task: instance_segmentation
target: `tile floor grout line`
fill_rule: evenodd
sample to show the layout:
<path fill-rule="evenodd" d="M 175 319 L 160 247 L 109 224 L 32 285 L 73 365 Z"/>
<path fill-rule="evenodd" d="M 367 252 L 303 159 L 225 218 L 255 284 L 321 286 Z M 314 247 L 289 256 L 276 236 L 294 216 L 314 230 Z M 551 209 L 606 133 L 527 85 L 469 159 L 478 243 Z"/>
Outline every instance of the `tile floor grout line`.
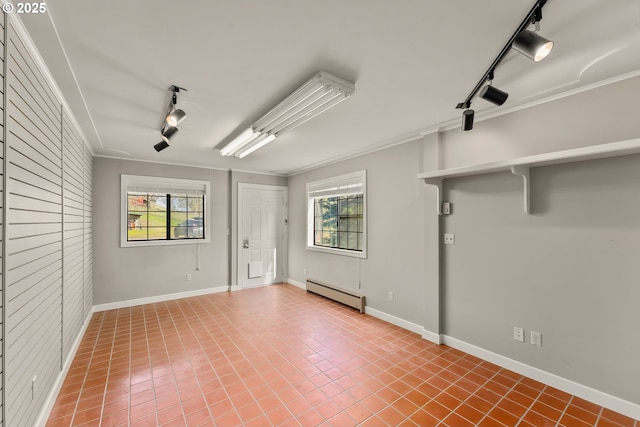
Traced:
<path fill-rule="evenodd" d="M 164 330 L 163 323 L 160 318 L 158 311 L 158 305 L 154 305 L 156 317 L 158 321 L 159 328 L 160 330 L 164 348 L 167 356 L 167 359 L 170 365 L 170 372 L 172 375 L 172 383 L 175 387 L 176 393 L 179 398 L 179 388 L 176 379 L 174 374 L 173 376 L 173 364 L 169 355 L 169 349 L 166 339 L 167 335 Z M 169 320 L 171 321 L 171 325 L 175 328 L 175 323 L 173 322 L 171 312 L 167 303 L 160 303 L 159 306 L 166 310 Z M 182 413 L 182 416 L 186 424 L 186 419 L 182 405 L 180 400 L 180 405 Z M 152 380 L 154 379 L 153 372 L 152 368 Z M 155 388 L 155 381 L 154 383 L 153 383 Z M 156 404 L 157 407 L 157 401 Z"/>
<path fill-rule="evenodd" d="M 70 426 L 72 426 L 74 421 L 77 414 L 77 409 L 80 403 L 82 394 L 84 390 L 84 386 L 86 381 L 89 374 L 89 367 L 92 365 L 89 363 L 86 368 L 86 372 L 81 384 L 82 384 L 78 395 L 70 423 Z M 91 360 L 96 350 L 97 344 L 97 338 L 99 337 L 106 315 L 102 315 L 100 320 L 100 324 L 98 328 L 98 331 L 96 335 L 96 342 L 93 346 L 91 352 L 91 356 L 89 360 Z"/>
<path fill-rule="evenodd" d="M 114 331 L 112 341 L 111 349 L 109 357 L 109 363 L 106 376 L 105 387 L 103 396 L 101 414 L 99 422 L 99 427 L 102 426 L 104 410 L 109 382 L 109 378 L 111 370 L 111 363 L 113 359 L 113 352 L 116 339 L 115 328 L 114 326 Z M 116 326 L 117 324 L 117 313 L 116 315 Z M 97 344 L 97 339 L 96 342 Z"/>
<path fill-rule="evenodd" d="M 596 426 L 598 425 L 602 415 L 604 409 L 605 408 L 601 407 L 598 413 L 595 424 Z"/>
<path fill-rule="evenodd" d="M 565 405 L 563 410 L 562 410 L 559 418 L 558 419 L 556 424 L 559 424 L 560 422 L 566 414 L 568 409 L 569 408 L 573 397 L 571 396 L 570 396 Z M 544 390 L 545 390 L 550 386 L 545 386 Z"/>
<path fill-rule="evenodd" d="M 207 404 L 206 399 L 204 399 L 204 390 L 201 385 L 200 383 L 200 379 L 199 379 L 196 374 L 197 381 L 202 393 L 203 398 L 212 421 L 215 425 L 215 418 L 213 413 L 209 405 Z M 216 371 L 215 373 L 215 369 L 209 357 L 207 356 L 208 365 L 209 365 L 212 371 L 216 374 L 216 378 L 220 381 L 220 377 Z M 198 341 L 198 344 L 203 351 L 204 353 L 204 348 L 197 334 L 193 334 L 196 336 L 196 340 Z M 197 318 L 200 323 L 204 326 L 206 326 L 206 323 L 204 322 L 199 314 L 197 314 Z M 221 385 L 222 385 L 226 395 L 229 400 L 231 400 L 231 397 L 228 392 L 224 386 L 221 381 Z M 188 300 L 185 300 L 189 306 L 193 308 L 191 304 L 191 299 L 186 299 Z M 236 413 L 238 416 L 237 411 L 237 409 L 239 408 L 235 408 Z M 244 381 L 241 380 L 244 385 Z M 193 332 L 193 328 L 191 328 L 192 330 Z"/>
<path fill-rule="evenodd" d="M 209 417 L 209 426 L 234 424 L 243 425 L 387 425 L 437 423 L 444 426 L 457 423 L 472 424 L 468 417 L 482 424 L 527 424 L 538 419 L 558 422 L 570 412 L 578 418 L 602 422 L 607 412 L 600 405 L 586 406 L 573 395 L 555 393 L 554 388 L 450 347 L 427 342 L 419 335 L 366 315 L 356 315 L 348 308 L 316 298 L 288 285 L 281 285 L 219 295 L 210 295 L 116 310 L 101 316 L 88 331 L 85 352 L 72 369 L 81 376 L 72 412 L 58 411 L 77 423 L 99 412 L 100 420 L 95 424 L 103 427 L 116 421 L 131 426 L 154 418 L 157 425 L 185 426 L 199 423 Z M 75 418 L 78 411 L 102 398 L 102 406 Z M 107 381 L 101 397 L 99 385 L 81 397 L 87 386 L 100 383 L 105 372 Z M 571 410 L 575 402 L 588 409 L 589 414 Z M 620 422 L 626 426 L 640 427 L 636 420 Z M 111 418 L 110 408 L 124 411 Z"/>
<path fill-rule="evenodd" d="M 488 380 L 483 383 L 482 388 L 484 388 L 484 385 L 488 384 L 491 380 L 498 376 L 502 369 L 498 369 Z M 462 406 L 472 395 L 476 395 L 473 393 L 469 396 L 463 401 L 455 408 L 450 411 L 450 414 L 456 413 L 456 410 Z M 511 391 L 514 389 L 517 384 L 517 382 L 508 390 Z M 501 399 L 490 409 L 493 410 L 502 399 Z M 481 421 L 488 416 L 488 412 L 485 416 L 478 421 L 479 422 Z M 454 383 L 453 383 L 446 389 L 441 392 L 446 392 L 447 389 L 451 387 Z M 506 395 L 502 398 L 506 398 Z M 445 369 L 447 368 L 443 368 L 443 370 Z M 462 418 L 462 415 L 458 415 L 461 416 Z M 471 423 L 471 420 L 467 420 L 470 421 Z"/>
<path fill-rule="evenodd" d="M 538 400 L 542 394 L 541 390 L 535 399 L 534 399 L 520 418 L 518 422 L 518 424 L 522 422 L 527 414 L 532 411 L 532 407 L 534 406 L 534 405 Z M 518 384 L 521 383 L 522 379 L 527 377 L 522 376 L 520 380 L 519 379 Z M 554 422 L 557 424 L 559 423 L 559 418 L 558 420 Z M 538 412 L 534 411 L 533 412 L 537 413 Z M 545 418 L 549 418 L 547 417 L 545 416 Z"/>
<path fill-rule="evenodd" d="M 177 391 L 179 398 L 185 424 L 186 426 L 187 422 L 186 415 L 183 403 L 184 403 L 181 396 L 179 386 L 176 379 Z M 178 331 L 178 329 L 176 325 L 176 321 L 171 310 L 169 310 L 171 320 L 174 328 Z M 177 336 L 183 349 L 185 349 L 181 334 L 177 333 Z M 180 308 L 180 300 L 175 301 L 179 310 Z M 175 378 L 175 372 L 173 369 L 173 362 L 172 364 L 172 370 L 174 373 L 174 380 Z M 180 310 L 180 314 L 183 314 L 182 310 Z"/>
<path fill-rule="evenodd" d="M 149 342 L 149 337 L 147 323 L 147 317 L 145 311 L 146 304 L 141 307 L 142 311 L 143 317 L 145 336 L 145 340 L 147 349 L 147 354 L 149 362 L 149 369 L 151 377 L 151 389 L 153 394 L 154 412 L 156 423 L 156 425 L 159 425 L 158 411 L 157 404 L 157 397 L 155 389 L 155 385 L 153 382 L 153 372 L 151 362 L 151 352 Z"/>

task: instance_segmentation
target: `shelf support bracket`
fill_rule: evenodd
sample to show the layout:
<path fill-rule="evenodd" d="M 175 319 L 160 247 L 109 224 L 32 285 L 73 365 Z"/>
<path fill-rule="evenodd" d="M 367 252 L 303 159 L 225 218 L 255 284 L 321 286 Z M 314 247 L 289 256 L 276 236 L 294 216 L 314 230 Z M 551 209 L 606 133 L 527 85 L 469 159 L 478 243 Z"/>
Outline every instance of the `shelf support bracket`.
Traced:
<path fill-rule="evenodd" d="M 524 198 L 524 209 L 525 213 L 530 214 L 530 167 L 527 165 L 522 165 L 518 166 L 511 166 L 511 173 L 518 176 L 521 176 L 523 180 Z"/>
<path fill-rule="evenodd" d="M 438 215 L 442 215 L 442 204 L 441 200 L 442 196 L 442 185 L 443 179 L 441 178 L 423 178 L 425 184 L 432 185 L 436 187 L 437 191 L 436 197 L 437 201 L 437 213 Z"/>

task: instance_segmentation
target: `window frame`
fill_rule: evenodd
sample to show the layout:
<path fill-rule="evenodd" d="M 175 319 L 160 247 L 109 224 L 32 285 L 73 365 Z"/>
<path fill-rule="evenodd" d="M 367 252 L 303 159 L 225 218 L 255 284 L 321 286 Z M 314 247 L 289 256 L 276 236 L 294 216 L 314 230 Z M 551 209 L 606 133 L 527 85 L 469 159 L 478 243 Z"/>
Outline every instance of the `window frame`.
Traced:
<path fill-rule="evenodd" d="M 210 243 L 211 239 L 210 224 L 210 182 L 206 181 L 176 178 L 121 174 L 121 205 L 120 209 L 121 213 L 120 224 L 120 247 L 141 247 L 175 245 L 194 244 Z M 128 193 L 136 191 L 129 189 L 136 186 L 152 186 L 157 188 L 157 191 L 151 191 L 148 193 L 168 194 L 183 194 L 191 192 L 204 192 L 203 216 L 204 230 L 204 238 L 165 239 L 151 240 L 128 240 Z M 185 191 L 181 193 L 175 190 Z"/>
<path fill-rule="evenodd" d="M 320 180 L 309 182 L 306 185 L 307 219 L 307 228 L 306 249 L 314 251 L 365 259 L 367 259 L 367 187 L 366 170 L 351 173 Z M 311 193 L 317 191 L 327 190 L 334 186 L 339 185 L 346 182 L 356 182 L 361 183 L 362 187 L 361 193 L 363 197 L 362 204 L 362 232 L 361 251 L 349 249 L 345 249 L 322 246 L 316 246 L 314 237 L 315 225 L 315 201 L 317 197 L 312 197 Z M 335 197 L 327 194 L 326 198 Z M 358 194 L 361 192 L 351 193 Z"/>

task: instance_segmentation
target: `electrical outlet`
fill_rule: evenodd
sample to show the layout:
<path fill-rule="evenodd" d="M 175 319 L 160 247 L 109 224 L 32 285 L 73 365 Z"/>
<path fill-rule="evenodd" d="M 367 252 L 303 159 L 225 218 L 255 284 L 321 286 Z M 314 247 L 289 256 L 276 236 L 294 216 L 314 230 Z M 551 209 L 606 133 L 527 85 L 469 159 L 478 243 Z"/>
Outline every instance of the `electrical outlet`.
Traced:
<path fill-rule="evenodd" d="M 455 243 L 455 234 L 449 233 L 445 233 L 444 236 L 444 244 L 454 245 Z"/>
<path fill-rule="evenodd" d="M 388 301 L 393 301 L 394 299 L 394 295 L 392 291 L 389 291 L 388 294 Z"/>
<path fill-rule="evenodd" d="M 191 281 L 192 279 L 192 275 L 188 273 L 186 275 L 186 281 Z"/>
<path fill-rule="evenodd" d="M 539 332 L 534 331 L 530 331 L 530 339 L 531 345 L 534 345 L 538 347 L 542 347 L 541 337 L 541 333 Z"/>
<path fill-rule="evenodd" d="M 37 378 L 37 374 L 33 376 L 31 382 L 31 395 L 32 401 L 35 397 L 35 386 Z"/>
<path fill-rule="evenodd" d="M 305 267 L 303 270 L 303 275 L 307 276 L 305 275 L 307 275 L 307 270 Z"/>
<path fill-rule="evenodd" d="M 520 342 L 524 342 L 525 341 L 524 336 L 524 329 L 519 327 L 514 327 L 513 334 L 513 339 Z"/>
<path fill-rule="evenodd" d="M 443 215 L 447 215 L 451 214 L 451 210 L 452 206 L 450 202 L 445 202 L 443 203 L 442 204 L 442 213 Z"/>

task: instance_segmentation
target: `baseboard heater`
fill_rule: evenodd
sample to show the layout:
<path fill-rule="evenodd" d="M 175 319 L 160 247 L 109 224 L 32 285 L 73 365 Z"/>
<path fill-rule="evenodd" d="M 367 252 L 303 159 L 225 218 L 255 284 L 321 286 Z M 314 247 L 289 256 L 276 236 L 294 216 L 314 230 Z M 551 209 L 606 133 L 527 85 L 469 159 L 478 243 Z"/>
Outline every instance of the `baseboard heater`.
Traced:
<path fill-rule="evenodd" d="M 307 291 L 330 299 L 343 304 L 357 309 L 362 313 L 364 313 L 365 307 L 365 296 L 356 293 L 348 290 L 346 290 L 311 279 L 307 279 L 306 286 Z"/>

